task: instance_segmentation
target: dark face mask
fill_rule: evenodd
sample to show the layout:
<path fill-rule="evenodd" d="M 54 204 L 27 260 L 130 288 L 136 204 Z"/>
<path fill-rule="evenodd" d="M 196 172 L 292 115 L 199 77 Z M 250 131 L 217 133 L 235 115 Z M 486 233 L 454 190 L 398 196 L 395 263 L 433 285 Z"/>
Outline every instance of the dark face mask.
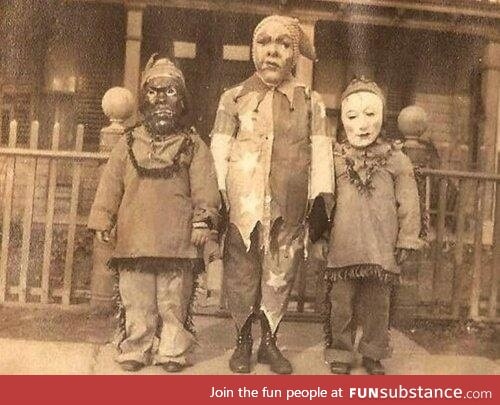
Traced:
<path fill-rule="evenodd" d="M 154 136 L 163 136 L 168 135 L 176 131 L 179 127 L 180 120 L 184 112 L 184 97 L 185 97 L 183 85 L 177 79 L 168 77 L 157 77 L 150 80 L 144 85 L 141 95 L 141 104 L 140 109 L 144 117 L 144 123 L 149 132 Z"/>

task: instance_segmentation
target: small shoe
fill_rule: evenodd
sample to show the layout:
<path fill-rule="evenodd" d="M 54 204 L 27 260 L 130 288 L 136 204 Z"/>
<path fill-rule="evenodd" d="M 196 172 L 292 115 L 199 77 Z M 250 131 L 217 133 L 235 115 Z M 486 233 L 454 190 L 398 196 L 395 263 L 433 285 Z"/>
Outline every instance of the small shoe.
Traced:
<path fill-rule="evenodd" d="M 350 374 L 351 369 L 351 365 L 348 363 L 336 361 L 332 361 L 330 364 L 330 370 L 332 374 L 337 374 L 346 375 Z"/>
<path fill-rule="evenodd" d="M 133 372 L 137 371 L 143 368 L 144 364 L 141 362 L 134 360 L 126 360 L 124 361 L 119 363 L 119 364 L 124 371 Z"/>
<path fill-rule="evenodd" d="M 380 361 L 379 360 L 375 360 L 368 357 L 363 357 L 362 362 L 362 364 L 370 375 L 385 375 L 385 371 L 384 367 Z"/>
<path fill-rule="evenodd" d="M 166 372 L 173 373 L 179 372 L 183 370 L 185 366 L 186 365 L 173 361 L 169 361 L 167 362 L 162 364 L 162 367 Z"/>

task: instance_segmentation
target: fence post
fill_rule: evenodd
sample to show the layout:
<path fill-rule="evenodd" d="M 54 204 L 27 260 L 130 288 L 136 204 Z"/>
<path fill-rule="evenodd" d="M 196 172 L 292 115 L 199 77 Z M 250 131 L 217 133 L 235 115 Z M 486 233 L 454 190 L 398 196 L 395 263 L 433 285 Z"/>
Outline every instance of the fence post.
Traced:
<path fill-rule="evenodd" d="M 111 124 L 101 130 L 99 150 L 102 152 L 107 152 L 111 151 L 115 144 L 124 132 L 124 121 L 128 119 L 133 113 L 135 106 L 135 102 L 131 92 L 125 88 L 115 87 L 108 90 L 103 97 L 102 102 L 103 111 L 110 120 Z M 102 244 L 94 237 L 93 252 L 93 266 L 91 278 L 91 306 L 105 310 L 110 308 L 112 304 L 114 281 L 113 275 L 107 267 L 107 262 L 111 255 L 113 248 L 113 242 L 108 245 Z"/>
<path fill-rule="evenodd" d="M 9 252 L 9 248 L 12 213 L 12 207 L 14 180 L 16 157 L 9 157 L 7 160 L 6 175 L 3 193 L 3 209 L 2 232 L 1 250 L 0 257 L 0 303 L 4 302 L 6 298 L 8 285 L 7 284 L 7 279 Z M 14 120 L 10 122 L 9 129 L 9 139 L 8 146 L 12 148 L 16 147 L 17 139 L 17 131 L 18 125 L 17 121 Z"/>
<path fill-rule="evenodd" d="M 479 307 L 481 291 L 481 276 L 483 240 L 483 223 L 485 212 L 485 200 L 486 180 L 477 180 L 476 191 L 474 203 L 475 212 L 474 239 L 474 251 L 472 267 L 469 314 L 469 318 L 473 320 L 477 319 L 479 315 Z"/>
<path fill-rule="evenodd" d="M 459 192 L 458 200 L 456 238 L 456 244 L 454 250 L 454 258 L 455 262 L 452 286 L 452 314 L 453 318 L 458 319 L 460 316 L 460 307 L 462 303 L 462 296 L 464 281 L 464 275 L 465 271 L 464 264 L 464 252 L 466 225 L 466 205 L 468 198 L 471 182 L 461 179 L 459 183 L 458 194 Z"/>
<path fill-rule="evenodd" d="M 42 290 L 41 295 L 41 302 L 45 304 L 49 303 L 50 293 L 50 278 L 51 256 L 53 240 L 54 219 L 57 181 L 57 173 L 58 169 L 57 160 L 51 159 L 49 163 L 49 169 L 48 178 L 49 176 L 47 195 L 47 202 L 45 228 L 44 248 L 42 270 L 42 277 L 41 286 Z M 60 130 L 60 124 L 56 121 L 53 128 L 52 136 L 51 149 L 54 150 L 59 150 Z"/>
<path fill-rule="evenodd" d="M 22 303 L 26 303 L 28 296 L 28 279 L 31 239 L 32 227 L 34 203 L 37 165 L 38 161 L 36 157 L 31 159 L 26 159 L 28 166 L 27 181 L 25 199 L 25 206 L 23 216 L 23 230 L 22 237 L 21 258 L 18 295 L 18 301 Z M 31 123 L 30 136 L 30 149 L 38 149 L 39 125 L 38 120 Z"/>
<path fill-rule="evenodd" d="M 81 163 L 74 160 L 72 171 L 72 184 L 70 202 L 70 208 L 68 217 L 69 221 L 68 225 L 66 251 L 65 258 L 63 286 L 62 303 L 64 305 L 70 305 L 73 287 L 73 280 L 74 270 L 73 266 L 74 262 L 74 255 L 77 221 L 77 215 L 80 185 L 81 181 Z M 84 127 L 80 123 L 77 127 L 75 147 L 75 151 L 81 152 L 83 148 Z"/>
<path fill-rule="evenodd" d="M 445 222 L 446 216 L 446 195 L 448 183 L 448 179 L 442 176 L 439 180 L 439 192 L 436 231 L 436 237 L 433 255 L 434 261 L 432 286 L 433 292 L 433 300 L 435 304 L 435 312 L 439 314 L 446 300 L 443 291 L 444 270 L 443 267 L 444 262 L 443 251 L 443 247 L 445 242 L 446 232 Z"/>
<path fill-rule="evenodd" d="M 500 266 L 500 182 L 497 182 L 495 186 L 496 191 L 495 206 L 494 231 L 493 244 L 493 258 L 491 280 L 491 288 L 488 309 L 488 315 L 491 320 L 497 317 L 498 297 L 498 289 Z M 500 174 L 500 151 L 497 157 L 497 173 Z"/>

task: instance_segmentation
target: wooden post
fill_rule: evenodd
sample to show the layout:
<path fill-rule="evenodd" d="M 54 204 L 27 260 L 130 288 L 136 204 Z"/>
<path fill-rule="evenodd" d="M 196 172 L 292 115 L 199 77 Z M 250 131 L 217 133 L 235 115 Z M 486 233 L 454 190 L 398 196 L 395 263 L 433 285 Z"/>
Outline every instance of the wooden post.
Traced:
<path fill-rule="evenodd" d="M 0 302 L 5 302 L 7 285 L 8 260 L 9 254 L 10 231 L 11 225 L 13 190 L 15 166 L 16 157 L 9 157 L 7 160 L 6 175 L 4 190 L 3 203 L 2 239 L 0 258 Z M 10 122 L 9 131 L 9 147 L 14 148 L 17 142 L 17 121 L 14 120 Z"/>
<path fill-rule="evenodd" d="M 472 274 L 470 294 L 470 298 L 469 317 L 474 320 L 479 317 L 479 305 L 481 290 L 481 277 L 482 246 L 483 223 L 485 208 L 484 202 L 485 198 L 485 180 L 478 180 L 477 184 L 476 193 L 474 201 L 475 213 L 474 242 L 474 250 Z"/>
<path fill-rule="evenodd" d="M 21 258 L 19 282 L 18 297 L 19 302 L 25 303 L 27 299 L 27 288 L 29 264 L 29 258 L 32 226 L 35 185 L 37 162 L 37 158 L 30 158 L 32 159 L 27 159 L 29 164 L 27 179 L 25 199 L 25 205 L 23 217 L 23 230 L 22 239 Z M 31 126 L 30 135 L 30 149 L 37 149 L 38 145 L 38 137 L 39 125 L 37 121 L 33 121 Z"/>
<path fill-rule="evenodd" d="M 443 289 L 441 285 L 443 281 L 443 257 L 442 253 L 446 230 L 445 226 L 446 210 L 446 194 L 448 181 L 446 177 L 442 177 L 439 181 L 439 190 L 438 209 L 437 216 L 436 237 L 434 251 L 434 258 L 433 281 L 432 285 L 433 289 L 433 297 L 436 304 L 437 304 L 436 309 L 439 309 L 441 304 L 445 301 L 442 293 Z"/>
<path fill-rule="evenodd" d="M 126 41 L 125 51 L 124 82 L 124 87 L 128 89 L 135 96 L 137 96 L 139 87 L 140 75 L 141 51 L 142 33 L 143 13 L 145 5 L 138 3 L 128 4 L 127 11 Z"/>
<path fill-rule="evenodd" d="M 63 283 L 62 304 L 66 306 L 71 303 L 71 298 L 73 275 L 73 265 L 75 242 L 76 233 L 77 213 L 79 195 L 79 191 L 81 180 L 81 163 L 74 160 L 73 164 L 72 187 L 70 201 L 69 223 L 68 227 L 66 251 Z M 83 125 L 79 124 L 77 128 L 75 150 L 79 152 L 83 150 L 83 140 L 84 130 Z"/>
<path fill-rule="evenodd" d="M 496 189 L 495 212 L 493 247 L 493 256 L 491 274 L 491 286 L 488 310 L 488 314 L 489 318 L 493 319 L 497 317 L 498 297 L 498 284 L 500 280 L 499 274 L 500 272 L 500 182 L 496 182 Z M 498 156 L 497 163 L 497 173 L 500 173 L 500 150 L 497 155 Z"/>
<path fill-rule="evenodd" d="M 481 150 L 482 152 L 479 163 L 481 171 L 491 173 L 495 173 L 496 160 L 497 158 L 496 152 L 499 142 L 497 139 L 497 125 L 499 121 L 500 87 L 500 43 L 491 42 L 486 45 L 482 56 L 481 75 L 481 94 L 484 120 L 483 121 L 481 138 L 482 140 Z M 492 183 L 486 185 L 486 198 L 484 202 L 484 206 L 486 214 L 484 218 L 485 235 L 491 237 L 493 224 L 493 199 L 494 195 Z"/>
<path fill-rule="evenodd" d="M 57 173 L 57 159 L 51 159 L 49 164 L 47 200 L 44 245 L 41 288 L 41 303 L 48 303 L 50 295 L 50 270 L 53 235 L 55 200 Z M 53 129 L 51 149 L 55 151 L 59 149 L 60 131 L 60 123 L 55 122 Z"/>
<path fill-rule="evenodd" d="M 102 102 L 103 111 L 110 120 L 112 124 L 101 130 L 100 147 L 100 152 L 110 152 L 118 140 L 123 134 L 125 129 L 123 123 L 132 115 L 134 108 L 134 98 L 131 92 L 124 88 L 116 87 L 107 91 L 104 96 Z M 111 256 L 114 246 L 112 241 L 108 244 L 103 244 L 94 237 L 93 250 L 93 267 L 91 277 L 91 305 L 96 309 L 100 309 L 105 311 L 110 309 L 112 305 L 114 280 L 113 275 L 106 265 Z"/>
<path fill-rule="evenodd" d="M 459 183 L 458 193 L 459 191 L 457 214 L 456 244 L 454 249 L 455 267 L 453 276 L 452 299 L 452 315 L 455 319 L 459 317 L 459 313 L 462 295 L 464 272 L 463 259 L 464 255 L 466 212 L 467 207 L 466 206 L 469 186 L 470 182 L 462 178 Z"/>

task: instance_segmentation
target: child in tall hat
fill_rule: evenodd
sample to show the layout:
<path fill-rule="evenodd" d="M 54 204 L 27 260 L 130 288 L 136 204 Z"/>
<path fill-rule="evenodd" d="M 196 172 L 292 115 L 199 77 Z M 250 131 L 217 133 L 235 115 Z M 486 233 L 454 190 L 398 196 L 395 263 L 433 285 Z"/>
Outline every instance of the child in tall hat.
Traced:
<path fill-rule="evenodd" d="M 194 342 L 190 313 L 197 272 L 203 268 L 203 247 L 209 245 L 214 236 L 220 202 L 213 160 L 208 148 L 187 122 L 186 89 L 182 72 L 170 61 L 155 54 L 151 57 L 142 75 L 140 105 L 143 121 L 127 131 L 114 148 L 102 174 L 88 224 L 102 243 L 110 242 L 110 232 L 116 229 L 116 242 L 110 264 L 119 274 L 119 292 L 124 312 L 124 330 L 118 345 L 117 361 L 125 370 L 135 371 L 152 362 L 162 365 L 167 372 L 178 372 L 188 363 L 186 358 Z M 153 353 L 153 344 L 160 328 L 158 349 Z"/>
<path fill-rule="evenodd" d="M 257 360 L 270 366 L 272 371 L 281 374 L 292 373 L 292 366 L 276 346 L 277 329 L 285 312 L 299 261 L 304 249 L 308 213 L 315 199 L 323 199 L 323 203 L 315 204 L 320 210 L 333 201 L 333 178 L 324 174 L 333 172 L 332 138 L 328 129 L 325 107 L 318 94 L 299 82 L 294 75 L 299 54 L 314 60 L 314 48 L 302 30 L 297 19 L 275 15 L 263 19 L 254 30 L 252 50 L 256 71 L 251 77 L 222 94 L 212 134 L 211 147 L 215 162 L 219 188 L 228 208 L 229 222 L 224 245 L 224 280 L 229 308 L 237 330 L 236 348 L 229 362 L 230 369 L 236 373 L 249 373 L 252 353 L 252 320 L 255 315 L 260 317 L 262 334 Z M 321 233 L 322 221 L 314 221 L 318 226 L 310 230 L 312 236 Z M 320 212 L 315 218 L 326 218 L 326 212 Z"/>
<path fill-rule="evenodd" d="M 330 366 L 332 373 L 349 374 L 353 358 L 353 349 L 357 326 L 355 319 L 360 321 L 363 332 L 358 348 L 363 357 L 363 365 L 370 374 L 385 374 L 381 360 L 391 355 L 389 331 L 389 309 L 391 290 L 400 277 L 400 266 L 406 259 L 410 251 L 421 247 L 419 236 L 421 222 L 418 193 L 411 162 L 397 145 L 381 137 L 385 103 L 384 95 L 376 83 L 363 78 L 353 80 L 341 96 L 341 118 L 346 137 L 343 143 L 336 145 L 334 155 L 336 187 L 335 206 L 333 212 L 326 275 L 328 286 L 325 360 Z"/>

